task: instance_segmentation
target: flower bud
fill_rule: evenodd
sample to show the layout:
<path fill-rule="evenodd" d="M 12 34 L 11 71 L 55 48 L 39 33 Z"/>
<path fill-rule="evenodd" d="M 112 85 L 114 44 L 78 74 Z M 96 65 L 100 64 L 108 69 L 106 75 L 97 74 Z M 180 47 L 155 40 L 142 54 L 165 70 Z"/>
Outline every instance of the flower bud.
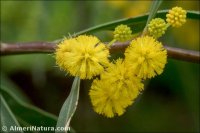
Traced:
<path fill-rule="evenodd" d="M 149 24 L 148 25 L 148 30 L 149 34 L 155 38 L 158 38 L 162 36 L 165 32 L 167 28 L 167 24 L 166 23 L 163 19 L 159 18 L 154 18 L 156 19 L 151 20 Z"/>
<path fill-rule="evenodd" d="M 183 25 L 186 21 L 186 11 L 180 7 L 176 7 L 172 8 L 170 11 L 169 9 L 169 13 L 165 16 L 167 17 L 166 21 L 174 27 L 179 27 Z"/>
<path fill-rule="evenodd" d="M 114 39 L 117 41 L 124 42 L 130 40 L 132 36 L 132 30 L 130 29 L 131 28 L 126 25 L 120 24 L 122 25 L 117 26 L 115 29 L 114 34 L 113 32 L 114 36 Z"/>

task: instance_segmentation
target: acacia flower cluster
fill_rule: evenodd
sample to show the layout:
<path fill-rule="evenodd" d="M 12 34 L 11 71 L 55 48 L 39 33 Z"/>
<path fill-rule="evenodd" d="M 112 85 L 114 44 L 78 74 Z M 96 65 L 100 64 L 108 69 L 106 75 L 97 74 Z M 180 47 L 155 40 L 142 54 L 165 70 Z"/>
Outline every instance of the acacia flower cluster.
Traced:
<path fill-rule="evenodd" d="M 166 21 L 174 27 L 179 27 L 183 25 L 186 21 L 186 11 L 180 7 L 173 7 L 170 11 L 169 9 L 169 13 L 165 16 L 167 17 Z"/>
<path fill-rule="evenodd" d="M 174 7 L 170 10 L 169 11 L 166 16 L 166 23 L 164 19 L 160 18 L 156 18 L 151 20 L 147 27 L 149 35 L 155 38 L 156 39 L 162 36 L 170 25 L 173 27 L 181 27 L 186 21 L 186 11 L 180 7 Z"/>
<path fill-rule="evenodd" d="M 158 38 L 162 36 L 165 32 L 167 28 L 167 25 L 164 19 L 158 18 L 153 19 L 148 25 L 148 28 L 149 34 L 155 38 Z"/>
<path fill-rule="evenodd" d="M 120 25 L 115 28 L 114 35 L 114 39 L 106 47 L 97 37 L 93 36 L 82 35 L 74 38 L 64 39 L 58 46 L 55 53 L 56 57 L 56 62 L 59 67 L 67 72 L 73 76 L 78 76 L 82 79 L 91 79 L 96 76 L 96 77 L 93 81 L 89 94 L 94 111 L 105 116 L 109 118 L 122 115 L 125 111 L 127 107 L 133 104 L 135 100 L 142 91 L 144 86 L 142 82 L 146 79 L 149 79 L 161 74 L 163 71 L 167 62 L 167 52 L 162 43 L 156 40 L 164 34 L 168 26 L 171 25 L 175 27 L 178 27 L 185 23 L 186 15 L 186 11 L 179 7 L 172 8 L 167 15 L 167 23 L 162 18 L 156 18 L 151 21 L 147 26 L 148 32 L 147 34 L 134 39 L 130 43 L 130 45 L 126 48 L 125 53 L 125 58 L 112 61 L 109 60 L 109 48 L 115 41 L 119 41 L 124 42 L 129 40 L 133 37 L 131 28 L 126 25 Z"/>
<path fill-rule="evenodd" d="M 145 37 L 140 37 L 132 41 L 130 45 L 125 52 L 125 60 L 119 59 L 110 65 L 100 76 L 100 79 L 95 79 L 92 85 L 91 89 L 89 93 L 94 110 L 98 113 L 110 118 L 116 115 L 120 116 L 124 113 L 126 108 L 131 105 L 132 105 L 134 101 L 138 96 L 143 89 L 143 85 L 142 80 L 153 77 L 158 74 L 162 73 L 164 68 L 167 61 L 167 53 L 161 43 L 157 41 L 152 37 L 144 36 Z"/>
<path fill-rule="evenodd" d="M 152 37 L 147 36 L 137 38 L 131 42 L 129 47 L 125 50 L 125 59 L 118 59 L 112 63 L 106 68 L 104 72 L 100 74 L 100 78 L 96 78 L 93 82 L 91 89 L 89 93 L 94 110 L 98 113 L 110 118 L 116 115 L 120 116 L 124 113 L 126 108 L 131 105 L 132 105 L 134 101 L 138 96 L 143 89 L 143 85 L 142 80 L 153 77 L 158 74 L 162 73 L 164 68 L 167 61 L 167 52 L 164 48 L 161 43 L 157 41 Z M 126 32 L 128 26 L 122 25 L 115 28 L 114 34 L 115 36 L 117 30 L 118 36 L 122 34 L 126 37 L 125 33 L 129 35 L 129 34 L 133 32 Z M 123 39 L 123 41 L 128 41 L 128 39 Z M 124 31 L 122 27 L 122 26 L 124 27 Z M 119 31 L 118 29 L 120 27 Z"/>
<path fill-rule="evenodd" d="M 156 41 L 154 38 L 148 36 L 144 36 L 136 39 L 131 42 L 130 46 L 126 49 L 125 54 L 125 59 L 127 67 L 128 67 L 139 77 L 143 79 L 150 78 L 154 77 L 155 75 L 160 74 L 162 73 L 164 68 L 167 61 L 167 52 L 162 45 L 161 42 Z"/>
<path fill-rule="evenodd" d="M 114 40 L 122 42 L 124 42 L 131 39 L 132 37 L 132 30 L 130 29 L 131 28 L 126 25 L 120 24 L 122 25 L 117 26 L 114 31 L 113 33 L 114 35 Z"/>
<path fill-rule="evenodd" d="M 82 79 L 90 79 L 94 76 L 98 75 L 105 70 L 103 69 L 108 66 L 109 62 L 108 58 L 109 56 L 109 51 L 105 44 L 101 43 L 99 39 L 97 37 L 91 36 L 82 35 L 75 38 L 64 39 L 58 46 L 55 53 L 56 57 L 56 62 L 59 67 L 67 72 L 73 76 L 78 76 Z"/>
<path fill-rule="evenodd" d="M 98 113 L 110 118 L 115 116 L 116 115 L 120 116 L 121 115 L 125 112 L 125 108 L 132 104 L 133 102 L 137 97 L 139 95 L 141 90 L 143 90 L 143 84 L 141 83 L 141 79 L 133 75 L 125 65 L 124 61 L 122 59 L 118 59 L 115 63 L 111 63 L 104 73 L 101 74 L 100 79 L 95 79 L 93 82 L 91 89 L 89 93 L 91 100 L 93 107 L 94 105 L 94 110 Z"/>

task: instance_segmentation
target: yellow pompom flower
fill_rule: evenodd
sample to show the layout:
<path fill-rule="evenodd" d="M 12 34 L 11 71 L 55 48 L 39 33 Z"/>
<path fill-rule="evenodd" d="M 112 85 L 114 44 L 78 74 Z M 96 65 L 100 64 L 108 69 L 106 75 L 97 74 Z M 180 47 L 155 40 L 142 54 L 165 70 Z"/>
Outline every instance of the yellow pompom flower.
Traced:
<path fill-rule="evenodd" d="M 149 34 L 155 38 L 158 38 L 162 36 L 165 32 L 167 28 L 167 24 L 166 24 L 165 20 L 164 20 L 160 18 L 154 18 L 156 19 L 152 19 L 148 25 L 148 30 Z"/>
<path fill-rule="evenodd" d="M 167 17 L 166 21 L 174 27 L 179 27 L 183 25 L 186 21 L 186 11 L 180 7 L 173 7 L 170 11 L 169 9 L 169 13 L 165 16 Z"/>
<path fill-rule="evenodd" d="M 141 90 L 143 90 L 143 84 L 141 83 L 141 79 L 133 75 L 129 69 L 129 67 L 125 66 L 124 61 L 122 59 L 118 59 L 114 62 L 116 63 L 110 63 L 109 67 L 105 70 L 105 72 L 101 74 L 101 79 L 103 80 L 107 80 L 111 83 L 109 84 L 114 84 L 118 87 L 117 88 L 121 89 L 123 94 L 128 96 L 131 100 L 135 99 Z"/>
<path fill-rule="evenodd" d="M 114 39 L 117 41 L 124 42 L 130 40 L 132 37 L 132 30 L 130 29 L 131 28 L 126 25 L 120 24 L 122 25 L 117 26 L 114 31 L 113 33 L 114 35 Z"/>
<path fill-rule="evenodd" d="M 93 106 L 96 113 L 101 114 L 109 118 L 111 118 L 115 116 L 116 115 L 120 116 L 121 115 L 125 112 L 125 108 L 133 102 L 128 97 L 123 95 L 123 96 L 118 97 L 115 95 L 120 95 L 121 92 L 120 91 L 116 89 L 116 85 L 110 85 L 109 82 L 108 82 L 104 80 L 99 80 L 95 79 L 92 84 L 91 89 L 89 93 L 91 100 Z"/>
<path fill-rule="evenodd" d="M 120 116 L 121 115 L 125 112 L 125 108 L 132 104 L 135 99 L 140 93 L 140 92 L 143 88 L 143 84 L 141 83 L 141 79 L 130 74 L 128 72 L 121 59 L 118 59 L 115 64 L 111 63 L 104 73 L 101 74 L 101 78 L 102 79 L 98 80 L 97 79 L 93 81 L 91 89 L 89 93 L 91 100 L 92 104 L 94 107 L 95 112 L 96 112 L 110 118 L 115 116 L 116 115 Z"/>
<path fill-rule="evenodd" d="M 145 36 L 136 39 L 131 42 L 130 46 L 126 49 L 125 54 L 125 62 L 128 68 L 129 66 L 135 74 L 139 77 L 144 79 L 149 78 L 151 78 L 158 74 L 158 75 L 162 73 L 164 68 L 167 61 L 167 52 L 164 48 L 160 42 L 156 41 L 153 37 Z"/>
<path fill-rule="evenodd" d="M 100 42 L 100 41 L 97 37 L 91 36 L 82 35 L 75 38 L 66 39 L 59 44 L 56 50 L 55 54 L 56 58 L 56 62 L 59 67 L 68 72 L 73 76 L 78 76 L 82 79 L 90 79 L 94 76 L 98 75 L 105 70 L 103 69 L 108 66 L 109 62 L 108 58 L 109 54 L 109 51 L 104 44 Z"/>

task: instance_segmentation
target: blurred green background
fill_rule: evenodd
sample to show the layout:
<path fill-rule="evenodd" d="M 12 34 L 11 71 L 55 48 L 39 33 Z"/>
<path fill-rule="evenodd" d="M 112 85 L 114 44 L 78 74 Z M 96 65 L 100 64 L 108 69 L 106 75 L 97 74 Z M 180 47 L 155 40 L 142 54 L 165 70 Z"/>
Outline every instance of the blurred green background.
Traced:
<path fill-rule="evenodd" d="M 71 124 L 74 129 L 79 132 L 199 132 L 199 64 L 169 59 L 163 74 L 152 79 L 146 82 L 146 86 L 144 92 L 137 100 L 135 104 L 128 108 L 125 114 L 120 117 L 109 119 L 95 113 L 92 108 L 88 93 L 91 81 L 85 80 L 81 82 L 81 92 L 78 108 L 74 116 Z M 151 1 L 76 1 L 1 1 L 1 42 L 17 42 L 40 41 L 53 41 L 69 34 L 73 34 L 84 29 L 104 23 L 122 18 L 136 16 L 148 12 Z M 53 54 L 28 54 L 24 55 L 1 56 L 1 84 L 19 89 L 32 104 L 48 112 L 58 115 L 62 105 L 69 93 L 73 78 L 68 76 L 56 66 Z M 199 50 L 199 21 L 195 20 L 188 20 L 186 24 L 180 28 L 170 28 L 167 32 L 165 36 L 160 39 L 165 44 L 171 46 L 194 50 Z M 168 9 L 174 6 L 180 6 L 188 10 L 195 10 L 199 11 L 199 1 L 165 1 L 159 9 Z M 112 39 L 111 32 L 101 32 L 93 33 L 104 41 L 108 41 Z"/>

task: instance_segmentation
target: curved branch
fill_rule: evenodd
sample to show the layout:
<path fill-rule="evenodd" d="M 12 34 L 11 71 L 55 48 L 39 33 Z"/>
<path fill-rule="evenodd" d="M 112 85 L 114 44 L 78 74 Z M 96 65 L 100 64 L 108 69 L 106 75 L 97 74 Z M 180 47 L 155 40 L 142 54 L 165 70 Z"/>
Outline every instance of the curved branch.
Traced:
<path fill-rule="evenodd" d="M 36 53 L 52 53 L 54 52 L 56 47 L 56 43 L 50 42 L 28 42 L 26 43 L 1 43 L 0 48 L 1 57 L 3 55 L 23 54 Z M 167 49 L 168 57 L 179 60 L 187 61 L 191 62 L 200 63 L 200 52 L 196 51 L 188 50 L 166 46 L 163 46 Z M 112 46 L 110 50 L 111 53 L 119 52 L 123 52 L 125 49 L 129 44 L 129 42 L 124 42 L 126 43 L 116 43 L 113 45 Z"/>

